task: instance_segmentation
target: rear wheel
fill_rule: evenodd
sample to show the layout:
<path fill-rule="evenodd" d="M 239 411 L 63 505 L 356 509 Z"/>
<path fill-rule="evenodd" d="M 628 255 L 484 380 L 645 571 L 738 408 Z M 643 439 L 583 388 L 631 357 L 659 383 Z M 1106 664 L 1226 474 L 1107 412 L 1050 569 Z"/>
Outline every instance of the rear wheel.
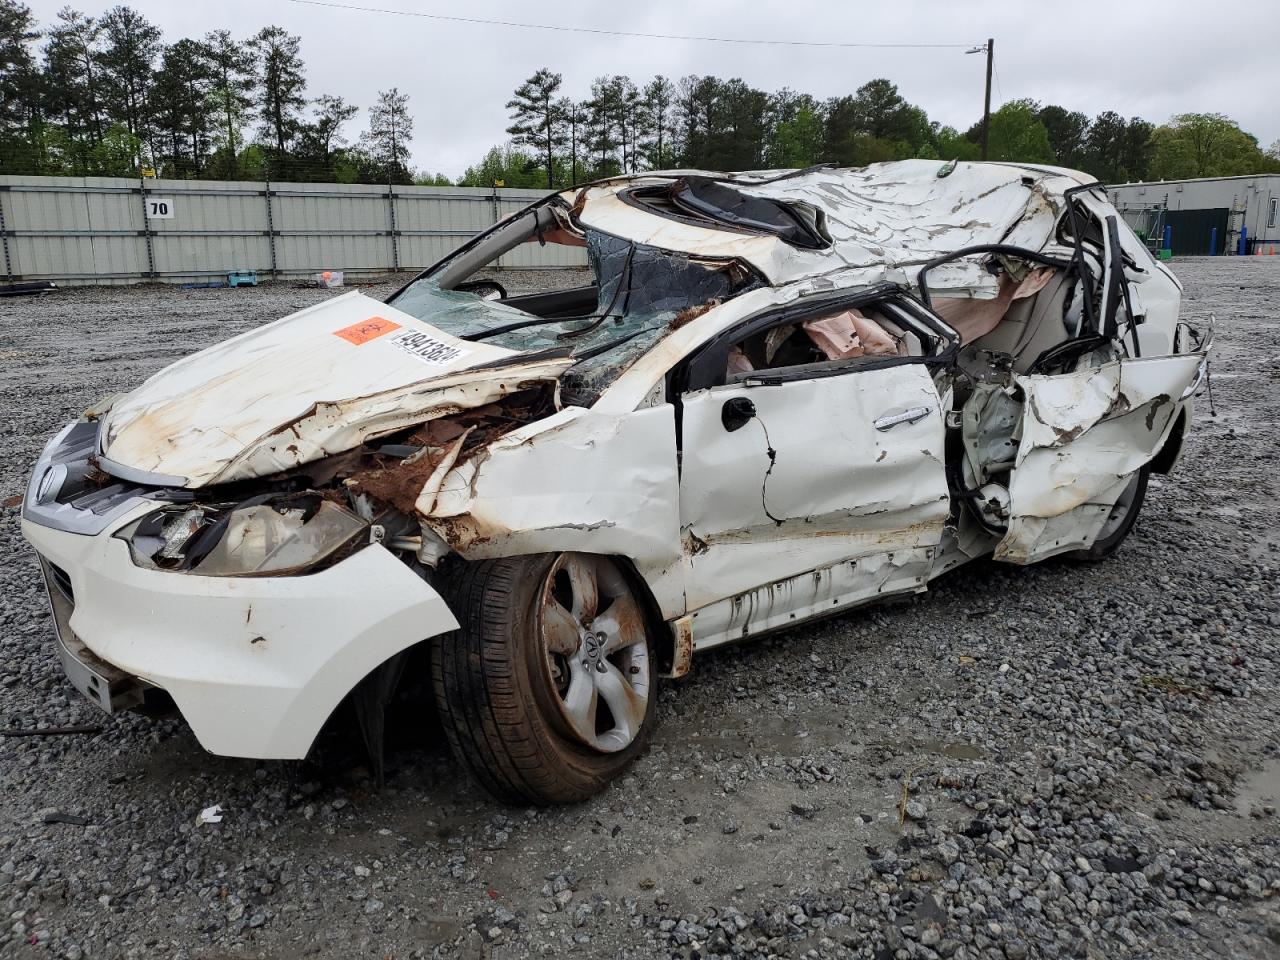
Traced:
<path fill-rule="evenodd" d="M 1131 532 L 1143 505 L 1150 472 L 1150 465 L 1145 465 L 1134 473 L 1109 514 L 1092 546 L 1088 548 L 1071 552 L 1066 555 L 1070 559 L 1085 561 L 1095 561 L 1105 559 L 1113 555 Z"/>
<path fill-rule="evenodd" d="M 508 801 L 550 804 L 578 801 L 598 792 L 642 751 L 652 721 L 656 688 L 656 665 L 645 619 L 633 588 L 618 563 L 608 558 L 578 552 L 486 561 L 468 565 L 452 586 L 452 601 L 462 629 L 434 639 L 432 665 L 436 697 L 447 736 L 457 757 L 493 795 Z"/>

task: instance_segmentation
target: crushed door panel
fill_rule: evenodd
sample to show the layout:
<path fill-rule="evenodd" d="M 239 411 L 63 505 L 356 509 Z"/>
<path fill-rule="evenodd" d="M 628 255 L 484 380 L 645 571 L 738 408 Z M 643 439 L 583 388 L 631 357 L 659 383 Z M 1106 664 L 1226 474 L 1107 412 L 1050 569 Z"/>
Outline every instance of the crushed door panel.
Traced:
<path fill-rule="evenodd" d="M 939 395 L 925 364 L 905 364 L 876 369 L 851 368 L 836 375 L 752 385 L 752 381 L 713 388 L 684 398 L 680 520 L 687 562 L 687 606 L 691 611 L 824 566 L 871 555 L 906 556 L 911 549 L 936 547 L 950 507 L 943 462 L 944 428 Z M 728 414 L 736 408 L 750 413 L 738 423 Z M 792 593 L 791 602 L 802 608 L 804 598 Z"/>

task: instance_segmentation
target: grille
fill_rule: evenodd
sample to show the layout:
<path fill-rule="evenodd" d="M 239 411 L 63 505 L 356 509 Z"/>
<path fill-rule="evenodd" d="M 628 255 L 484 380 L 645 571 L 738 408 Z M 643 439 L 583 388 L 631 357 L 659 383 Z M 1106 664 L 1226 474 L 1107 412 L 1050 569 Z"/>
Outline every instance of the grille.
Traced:
<path fill-rule="evenodd" d="M 70 577 L 65 570 L 46 560 L 46 566 L 49 573 L 49 583 L 69 602 L 74 604 L 74 593 Z"/>
<path fill-rule="evenodd" d="M 35 503 L 29 496 L 22 512 L 26 519 L 44 526 L 83 535 L 96 535 L 116 517 L 136 506 L 140 499 L 154 499 L 160 488 L 104 477 L 93 460 L 97 426 L 91 421 L 82 421 L 75 424 L 57 446 L 46 450 L 37 465 L 33 481 L 39 484 L 45 470 L 60 469 L 62 476 L 56 491 Z"/>

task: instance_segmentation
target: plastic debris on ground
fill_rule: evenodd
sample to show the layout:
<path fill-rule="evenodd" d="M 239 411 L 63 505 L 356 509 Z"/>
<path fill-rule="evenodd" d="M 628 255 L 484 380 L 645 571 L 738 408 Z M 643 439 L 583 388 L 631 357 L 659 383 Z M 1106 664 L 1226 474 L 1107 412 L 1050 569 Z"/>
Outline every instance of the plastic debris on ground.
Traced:
<path fill-rule="evenodd" d="M 219 823 L 223 820 L 222 813 L 222 809 L 220 805 L 216 804 L 202 810 L 197 819 L 197 824 L 210 824 Z"/>

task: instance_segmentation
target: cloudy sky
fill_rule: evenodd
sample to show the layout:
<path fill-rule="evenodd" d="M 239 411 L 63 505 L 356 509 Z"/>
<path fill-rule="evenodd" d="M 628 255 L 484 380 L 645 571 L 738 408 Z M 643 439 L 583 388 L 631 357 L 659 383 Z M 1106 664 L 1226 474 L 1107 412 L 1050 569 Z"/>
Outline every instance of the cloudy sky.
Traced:
<path fill-rule="evenodd" d="M 463 4 L 431 0 L 333 0 L 350 6 L 669 35 L 827 42 L 957 44 L 960 48 L 908 49 L 790 47 L 593 35 L 466 23 L 308 5 L 288 0 L 222 0 L 217 5 L 157 0 L 127 0 L 161 27 L 168 42 L 223 27 L 244 38 L 263 25 L 276 24 L 301 35 L 310 97 L 336 93 L 365 109 L 382 89 L 396 86 L 408 94 L 416 121 L 413 164 L 455 177 L 506 135 L 506 103 L 517 84 L 542 65 L 564 74 L 564 92 L 582 98 L 596 75 L 623 73 L 640 82 L 658 72 L 674 78 L 690 73 L 737 77 L 766 91 L 786 86 L 823 98 L 852 92 L 869 78 L 887 77 L 935 119 L 964 129 L 980 116 L 984 58 L 964 55 L 964 46 L 996 38 L 996 82 L 992 104 L 1028 97 L 1093 114 L 1107 109 L 1160 122 L 1179 112 L 1224 112 L 1266 146 L 1280 138 L 1280 115 L 1272 67 L 1280 47 L 1280 3 L 1275 0 L 1164 0 L 1159 4 L 1090 0 L 1053 5 L 1025 0 L 827 0 L 643 0 L 627 4 L 563 0 L 553 5 L 497 0 Z M 25 0 L 44 23 L 68 0 Z M 112 0 L 72 3 L 87 13 L 100 13 Z M 345 132 L 353 139 L 367 123 L 363 111 Z"/>

